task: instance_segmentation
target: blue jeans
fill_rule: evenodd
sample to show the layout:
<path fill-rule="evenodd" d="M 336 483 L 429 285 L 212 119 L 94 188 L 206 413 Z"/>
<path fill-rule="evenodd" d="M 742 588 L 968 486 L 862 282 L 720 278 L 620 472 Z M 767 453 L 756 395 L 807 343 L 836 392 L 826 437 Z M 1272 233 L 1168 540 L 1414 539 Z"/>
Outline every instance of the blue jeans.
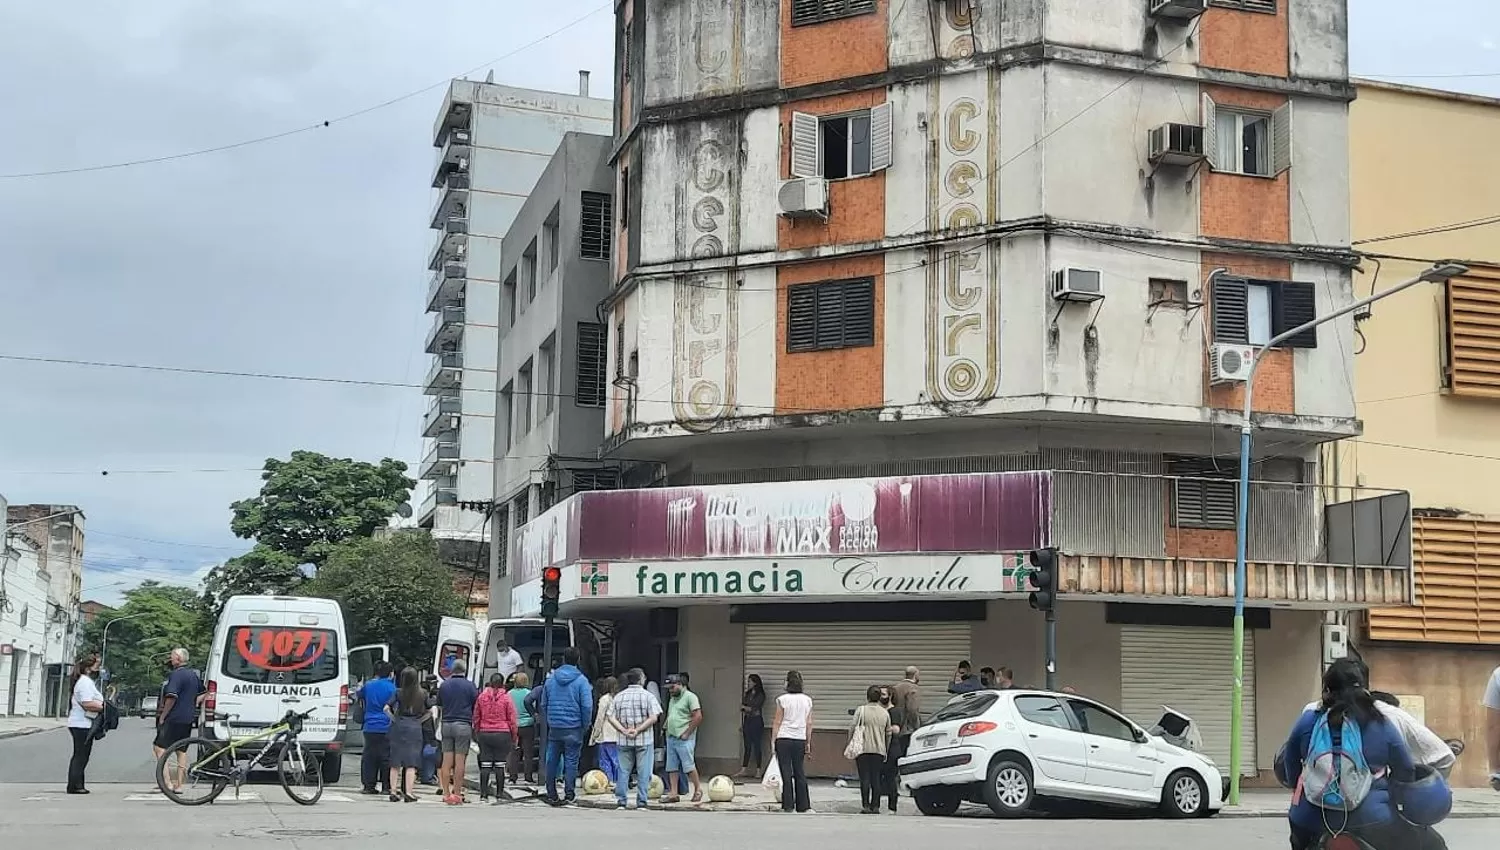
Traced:
<path fill-rule="evenodd" d="M 560 772 L 564 781 L 564 800 L 575 800 L 579 761 L 583 742 L 583 730 L 578 727 L 561 728 L 557 727 L 548 727 L 545 774 L 546 786 L 546 798 L 550 801 L 558 800 L 556 784 Z"/>
<path fill-rule="evenodd" d="M 620 746 L 617 751 L 619 766 L 618 779 L 615 786 L 616 800 L 621 807 L 626 805 L 630 780 L 633 775 L 637 784 L 637 806 L 643 808 L 648 805 L 648 792 L 653 774 L 652 770 L 654 763 L 654 746 L 648 745 L 631 747 Z"/>
<path fill-rule="evenodd" d="M 613 742 L 600 742 L 597 746 L 597 757 L 599 769 L 603 772 L 611 783 L 617 783 L 620 775 L 620 770 L 618 758 L 618 744 Z"/>
<path fill-rule="evenodd" d="M 436 773 L 440 756 L 437 745 L 424 745 L 422 752 L 422 761 L 420 782 L 431 785 L 437 784 Z"/>

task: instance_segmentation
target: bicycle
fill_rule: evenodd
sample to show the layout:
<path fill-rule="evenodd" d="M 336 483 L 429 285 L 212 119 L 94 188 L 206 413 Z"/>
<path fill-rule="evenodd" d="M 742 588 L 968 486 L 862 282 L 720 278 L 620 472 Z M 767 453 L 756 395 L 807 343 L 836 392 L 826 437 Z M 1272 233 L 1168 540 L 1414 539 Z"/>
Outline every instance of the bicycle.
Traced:
<path fill-rule="evenodd" d="M 314 713 L 310 710 L 302 713 L 289 711 L 281 721 L 256 735 L 237 739 L 232 737 L 226 742 L 200 737 L 186 738 L 167 747 L 157 761 L 156 776 L 158 787 L 167 798 L 180 805 L 195 806 L 214 802 L 231 783 L 238 799 L 240 787 L 253 769 L 276 769 L 282 787 L 294 802 L 307 806 L 317 803 L 324 791 L 320 760 L 307 755 L 298 740 L 304 721 Z M 186 766 L 180 770 L 180 784 L 174 789 L 168 779 L 168 767 L 181 768 L 180 755 L 186 759 Z M 201 783 L 208 792 L 201 798 L 191 798 L 183 792 L 189 787 L 197 788 Z M 270 742 L 256 752 L 242 752 L 250 744 L 266 740 Z M 228 721 L 238 716 L 233 714 L 213 714 L 214 721 Z M 304 796 L 297 791 L 305 785 L 311 793 Z"/>

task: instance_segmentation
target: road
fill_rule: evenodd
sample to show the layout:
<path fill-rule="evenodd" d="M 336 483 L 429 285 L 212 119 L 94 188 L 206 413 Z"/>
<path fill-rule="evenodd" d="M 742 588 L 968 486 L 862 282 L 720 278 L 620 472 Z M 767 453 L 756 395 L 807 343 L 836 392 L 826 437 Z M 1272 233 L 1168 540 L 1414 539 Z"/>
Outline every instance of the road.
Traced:
<path fill-rule="evenodd" d="M 65 730 L 0 741 L 0 831 L 6 847 L 39 848 L 65 838 L 69 845 L 133 847 L 187 845 L 199 849 L 267 847 L 269 841 L 296 848 L 342 839 L 348 841 L 393 840 L 428 847 L 435 831 L 477 840 L 501 827 L 505 841 L 565 846 L 607 842 L 613 850 L 688 850 L 708 846 L 724 850 L 758 850 L 763 846 L 811 843 L 823 850 L 867 850 L 871 845 L 920 846 L 938 842 L 993 841 L 998 836 L 1033 850 L 1074 850 L 1081 846 L 1106 846 L 1114 850 L 1159 850 L 1163 847 L 1223 850 L 1281 850 L 1286 847 L 1285 823 L 1277 818 L 1225 818 L 1187 822 L 1151 820 L 1000 820 L 984 817 L 938 818 L 822 814 L 805 816 L 751 813 L 556 811 L 532 802 L 499 807 L 446 807 L 426 794 L 417 804 L 390 804 L 382 798 L 363 797 L 347 786 L 331 789 L 316 807 L 295 806 L 276 786 L 251 786 L 237 802 L 229 792 L 215 805 L 198 808 L 180 807 L 155 794 L 150 777 L 150 724 L 129 719 L 97 747 L 90 773 L 91 796 L 67 796 L 62 790 L 70 744 Z M 1488 850 L 1494 846 L 1495 819 L 1450 820 L 1441 828 L 1452 850 Z"/>

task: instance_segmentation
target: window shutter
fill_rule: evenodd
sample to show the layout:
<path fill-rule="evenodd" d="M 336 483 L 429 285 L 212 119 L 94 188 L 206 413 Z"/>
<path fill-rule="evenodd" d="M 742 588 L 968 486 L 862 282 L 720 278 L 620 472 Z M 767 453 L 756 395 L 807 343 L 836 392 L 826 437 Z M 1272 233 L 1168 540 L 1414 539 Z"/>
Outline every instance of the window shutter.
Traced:
<path fill-rule="evenodd" d="M 822 0 L 792 0 L 792 22 L 794 26 L 810 23 L 818 20 L 821 16 L 821 10 Z"/>
<path fill-rule="evenodd" d="M 1213 331 L 1214 342 L 1244 344 L 1248 343 L 1248 284 L 1245 279 L 1221 275 L 1213 279 L 1211 293 L 1211 316 Z"/>
<path fill-rule="evenodd" d="M 606 400 L 605 386 L 607 341 L 607 333 L 604 325 L 597 323 L 581 323 L 577 324 L 577 372 L 574 398 L 577 405 L 588 407 L 603 407 Z"/>
<path fill-rule="evenodd" d="M 806 351 L 813 350 L 816 346 L 816 321 L 817 317 L 815 285 L 789 286 L 788 293 L 787 347 L 788 352 Z"/>
<path fill-rule="evenodd" d="M 582 192 L 581 198 L 580 243 L 580 254 L 583 258 L 596 259 L 609 259 L 612 236 L 611 228 L 612 220 L 611 204 L 612 198 L 608 194 L 589 192 Z"/>
<path fill-rule="evenodd" d="M 875 313 L 874 279 L 863 279 L 844 283 L 844 322 L 843 345 L 847 347 L 873 345 L 875 341 L 874 336 Z"/>
<path fill-rule="evenodd" d="M 1288 102 L 1273 112 L 1271 120 L 1271 163 L 1273 175 L 1279 175 L 1290 169 L 1292 162 L 1292 102 Z"/>
<path fill-rule="evenodd" d="M 819 120 L 816 116 L 804 113 L 794 112 L 791 118 L 791 149 L 790 154 L 791 176 L 796 177 L 820 177 L 819 158 Z"/>
<path fill-rule="evenodd" d="M 871 168 L 872 173 L 890 168 L 893 162 L 893 118 L 892 105 L 888 102 L 870 108 Z"/>
<path fill-rule="evenodd" d="M 1218 170 L 1220 166 L 1218 159 L 1218 133 L 1216 104 L 1208 94 L 1202 94 L 1203 146 L 1207 163 L 1211 169 Z"/>
<path fill-rule="evenodd" d="M 816 287 L 816 347 L 820 349 L 828 349 L 841 347 L 843 343 L 844 325 L 844 286 L 837 284 L 824 284 Z"/>
<path fill-rule="evenodd" d="M 1274 333 L 1279 334 L 1316 319 L 1316 298 L 1314 284 L 1307 282 L 1285 281 L 1276 288 L 1277 297 Z M 1317 328 L 1313 327 L 1288 339 L 1283 344 L 1295 348 L 1317 348 Z"/>

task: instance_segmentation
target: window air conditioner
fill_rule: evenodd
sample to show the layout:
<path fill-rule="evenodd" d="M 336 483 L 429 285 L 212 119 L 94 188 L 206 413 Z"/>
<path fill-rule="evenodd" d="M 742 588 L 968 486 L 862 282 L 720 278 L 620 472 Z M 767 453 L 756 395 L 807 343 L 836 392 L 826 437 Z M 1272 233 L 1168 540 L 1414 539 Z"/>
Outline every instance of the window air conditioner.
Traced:
<path fill-rule="evenodd" d="M 825 179 L 814 177 L 803 177 L 784 181 L 778 191 L 778 201 L 781 214 L 788 217 L 826 216 L 828 209 L 828 184 Z"/>
<path fill-rule="evenodd" d="M 1207 0 L 1148 0 L 1152 17 L 1180 20 L 1184 21 L 1193 19 L 1201 15 L 1205 10 Z"/>
<path fill-rule="evenodd" d="M 1189 124 L 1167 123 L 1154 128 L 1149 133 L 1149 161 L 1155 165 L 1183 166 L 1195 164 L 1205 158 L 1202 126 Z"/>
<path fill-rule="evenodd" d="M 1243 382 L 1248 379 L 1255 354 L 1255 348 L 1249 345 L 1214 343 L 1211 349 L 1211 383 L 1220 384 L 1224 383 Z"/>
<path fill-rule="evenodd" d="M 1058 301 L 1081 302 L 1091 302 L 1103 299 L 1101 273 L 1096 270 L 1073 268 L 1066 268 L 1053 273 L 1052 297 Z"/>

